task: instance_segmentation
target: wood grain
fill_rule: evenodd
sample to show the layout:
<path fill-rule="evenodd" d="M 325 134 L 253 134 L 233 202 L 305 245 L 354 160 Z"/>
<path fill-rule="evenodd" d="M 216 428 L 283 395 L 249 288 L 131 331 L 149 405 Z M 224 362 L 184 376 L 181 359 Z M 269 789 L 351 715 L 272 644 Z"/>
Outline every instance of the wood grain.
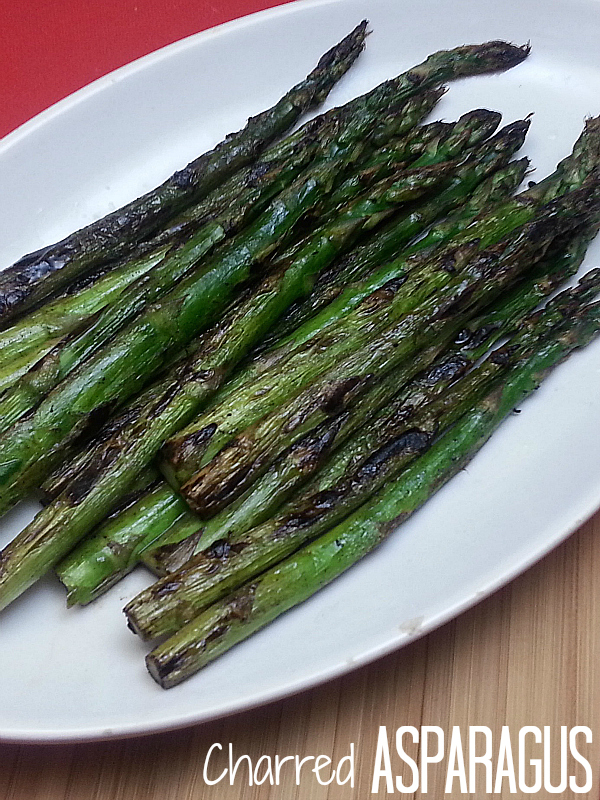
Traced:
<path fill-rule="evenodd" d="M 567 542 L 517 580 L 453 622 L 408 647 L 350 675 L 284 701 L 221 721 L 157 736 L 103 743 L 53 746 L 0 745 L 0 799 L 5 800 L 314 800 L 345 800 L 371 797 L 371 784 L 378 728 L 384 724 L 392 734 L 400 725 L 439 725 L 449 737 L 453 726 L 460 726 L 464 742 L 469 724 L 490 726 L 495 742 L 504 724 L 516 733 L 523 726 L 589 726 L 594 733 L 594 743 L 581 751 L 593 764 L 594 788 L 585 798 L 598 798 L 598 766 L 600 759 L 600 512 Z M 244 785 L 246 773 L 240 773 L 232 787 L 224 782 L 208 788 L 201 775 L 206 752 L 213 742 L 232 743 L 236 755 L 249 754 L 255 762 L 263 754 L 329 755 L 336 761 L 348 753 L 352 741 L 356 747 L 356 782 L 354 790 L 334 785 L 323 787 L 306 771 L 297 787 L 292 771 L 282 771 L 283 783 L 278 787 Z M 394 795 L 417 800 L 423 797 L 458 797 L 476 800 L 484 796 L 459 793 L 445 794 L 445 768 L 430 770 L 429 793 Z M 531 796 L 544 800 L 558 795 L 542 791 Z M 559 797 L 572 799 L 584 797 L 568 790 Z M 505 781 L 501 798 L 513 798 Z M 387 796 L 382 783 L 379 795 Z"/>

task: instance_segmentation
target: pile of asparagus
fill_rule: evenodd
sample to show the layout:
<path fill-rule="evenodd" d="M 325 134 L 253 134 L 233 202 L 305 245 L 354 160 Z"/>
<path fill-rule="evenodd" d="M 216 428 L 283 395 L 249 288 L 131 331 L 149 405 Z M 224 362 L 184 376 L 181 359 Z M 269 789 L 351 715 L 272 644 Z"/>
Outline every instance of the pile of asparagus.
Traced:
<path fill-rule="evenodd" d="M 321 103 L 365 47 L 366 21 L 320 59 L 314 71 L 273 106 L 149 194 L 0 273 L 0 508 L 4 513 L 30 492 L 41 491 L 44 506 L 31 523 L 0 552 L 0 609 L 53 568 L 66 588 L 70 606 L 90 603 L 141 563 L 159 578 L 124 610 L 133 632 L 158 643 L 146 659 L 151 675 L 165 688 L 175 685 L 339 575 L 382 541 L 472 457 L 509 413 L 573 350 L 588 343 L 600 330 L 600 271 L 592 270 L 574 287 L 555 292 L 577 272 L 600 225 L 600 118 L 588 120 L 572 151 L 549 177 L 514 196 L 530 165 L 526 158 L 512 160 L 528 133 L 529 118 L 502 127 L 499 113 L 477 109 L 455 121 L 424 123 L 452 79 L 512 68 L 528 56 L 529 49 L 497 41 L 435 53 L 411 70 L 289 132 L 303 114 Z"/>

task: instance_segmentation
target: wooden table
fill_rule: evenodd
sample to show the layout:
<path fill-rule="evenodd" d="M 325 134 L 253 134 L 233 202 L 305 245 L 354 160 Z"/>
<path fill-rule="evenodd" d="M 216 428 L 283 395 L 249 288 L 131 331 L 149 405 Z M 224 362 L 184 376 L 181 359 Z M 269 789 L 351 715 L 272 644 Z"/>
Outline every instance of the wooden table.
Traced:
<path fill-rule="evenodd" d="M 460 726 L 464 739 L 469 725 L 489 726 L 496 738 L 505 724 L 515 733 L 523 726 L 589 726 L 596 740 L 582 752 L 594 764 L 594 789 L 584 796 L 597 799 L 600 749 L 600 513 L 559 549 L 505 589 L 442 629 L 406 648 L 344 678 L 274 705 L 217 722 L 168 734 L 116 742 L 53 746 L 0 745 L 0 800 L 230 800 L 334 800 L 369 797 L 379 726 L 386 725 L 391 736 L 400 725 L 439 725 L 449 737 L 453 726 Z M 0 133 L 5 133 L 52 102 L 111 69 L 179 37 L 282 0 L 220 0 L 198 4 L 197 0 L 88 0 L 84 6 L 77 0 L 64 0 L 59 4 L 15 3 L 6 9 L 0 58 L 3 104 Z M 351 741 L 356 745 L 356 787 L 320 787 L 311 775 L 296 786 L 292 777 L 278 787 L 248 788 L 239 777 L 233 787 L 223 783 L 207 788 L 201 773 L 207 749 L 215 742 L 232 743 L 237 754 L 249 754 L 255 762 L 262 755 L 328 755 L 335 760 L 348 753 Z M 431 769 L 428 797 L 444 797 L 445 771 Z M 420 792 L 396 796 L 419 798 Z M 584 797 L 567 791 L 561 797 Z M 534 797 L 556 797 L 541 791 Z M 505 789 L 501 797 L 515 797 Z"/>

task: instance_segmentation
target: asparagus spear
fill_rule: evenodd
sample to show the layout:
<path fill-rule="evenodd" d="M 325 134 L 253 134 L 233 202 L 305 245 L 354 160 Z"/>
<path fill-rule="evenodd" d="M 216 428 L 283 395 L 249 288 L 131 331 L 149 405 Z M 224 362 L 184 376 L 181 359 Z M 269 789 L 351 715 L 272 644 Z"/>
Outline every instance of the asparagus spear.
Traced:
<path fill-rule="evenodd" d="M 520 199 L 491 213 L 467 229 L 432 261 L 426 260 L 419 269 L 410 270 L 410 262 L 401 258 L 379 269 L 362 284 L 351 288 L 320 318 L 309 322 L 277 350 L 254 363 L 229 384 L 213 403 L 213 407 L 168 442 L 165 451 L 167 462 L 161 466 L 174 485 L 184 484 L 205 467 L 236 435 L 241 437 L 237 442 L 242 451 L 256 444 L 256 429 L 250 433 L 253 444 L 249 446 L 241 434 L 244 429 L 257 425 L 268 414 L 265 431 L 283 404 L 279 419 L 289 415 L 287 430 L 302 431 L 293 421 L 298 413 L 302 417 L 308 406 L 294 408 L 292 398 L 326 369 L 363 347 L 389 323 L 416 308 L 420 302 L 431 303 L 434 310 L 436 293 L 452 292 L 457 280 L 448 272 L 446 257 L 452 261 L 456 252 L 463 258 L 455 243 L 472 238 L 480 248 L 499 240 L 511 226 L 515 229 L 535 213 L 536 207 L 528 197 L 525 203 Z M 332 382 L 322 396 L 312 395 L 315 408 L 327 406 L 326 394 L 330 391 L 342 398 L 345 377 Z M 353 377 L 352 385 L 359 383 L 357 375 L 367 375 L 358 363 L 356 373 L 343 373 Z M 228 448 L 223 460 L 236 459 L 236 446 Z M 319 345 L 323 336 L 331 345 L 325 348 Z M 403 347 L 397 347 L 397 356 L 404 352 Z M 393 298 L 389 306 L 385 296 Z M 364 365 L 370 363 L 370 358 L 365 358 Z M 205 480 L 203 472 L 198 481 Z"/>
<path fill-rule="evenodd" d="M 101 525 L 92 537 L 85 540 L 61 562 L 57 570 L 58 577 L 68 589 L 68 605 L 87 604 L 102 594 L 133 569 L 139 560 L 139 553 L 143 545 L 161 534 L 188 512 L 185 502 L 166 485 L 161 483 L 146 493 L 134 504 Z"/>
<path fill-rule="evenodd" d="M 176 345 L 186 344 L 199 330 L 210 314 L 215 315 L 236 283 L 247 277 L 253 261 L 260 260 L 311 205 L 317 202 L 324 189 L 312 172 L 310 178 L 294 185 L 293 190 L 280 195 L 271 212 L 267 213 L 245 234 L 241 234 L 225 253 L 213 260 L 212 268 L 189 278 L 114 339 L 110 347 L 88 360 L 72 379 L 63 383 L 29 416 L 12 427 L 0 440 L 0 479 L 3 484 L 0 501 L 6 509 L 29 488 L 41 480 L 61 454 L 57 444 L 71 441 L 94 410 L 112 401 L 125 399 L 157 368 Z M 336 235 L 343 241 L 342 229 L 354 230 L 359 221 L 413 196 L 450 166 L 439 165 L 406 173 L 383 183 L 379 190 L 358 201 L 359 211 L 352 207 L 345 213 L 338 228 L 319 241 L 314 254 L 302 253 L 284 274 L 274 275 L 260 294 L 251 296 L 251 304 L 265 305 L 268 313 L 254 315 L 253 324 L 258 327 L 268 322 L 288 293 L 296 294 L 328 248 L 335 250 Z M 0 592 L 4 598 L 0 603 L 8 602 L 63 556 L 99 518 L 99 510 L 86 509 L 81 516 L 85 531 L 73 525 L 56 537 L 49 536 L 44 527 L 45 521 L 64 508 L 59 498 L 2 552 L 0 571 Z M 82 512 L 81 493 L 89 489 L 90 469 L 78 476 L 77 486 L 68 490 L 68 507 L 76 503 L 78 512 Z M 99 464 L 114 466 L 114 451 Z M 96 461 L 90 470 L 95 474 L 99 465 Z M 147 456 L 130 478 L 148 461 Z M 38 528 L 40 535 L 32 535 L 32 528 Z M 229 344 L 235 351 L 236 341 Z M 121 480 L 121 490 L 127 486 Z"/>
<path fill-rule="evenodd" d="M 213 334 L 203 340 L 199 350 L 186 364 L 176 368 L 173 374 L 158 386 L 153 388 L 149 397 L 134 403 L 114 424 L 120 435 L 110 434 L 91 451 L 63 468 L 49 494 L 56 497 L 72 479 L 76 479 L 92 465 L 106 461 L 102 451 L 109 446 L 113 455 L 119 447 L 122 451 L 119 461 L 124 471 L 118 480 L 125 486 L 125 475 L 152 457 L 164 439 L 188 421 L 192 415 L 225 379 L 234 366 L 274 323 L 285 308 L 298 296 L 311 290 L 310 270 L 323 268 L 318 256 L 321 251 L 331 254 L 328 237 L 321 237 L 319 230 L 313 241 L 318 246 L 312 257 L 304 261 L 297 259 L 290 264 L 282 261 L 283 275 L 270 279 L 217 326 Z M 490 179 L 469 205 L 470 214 L 450 228 L 446 223 L 444 228 L 446 236 L 467 224 L 486 204 L 503 191 L 509 192 L 527 166 L 521 161 L 509 166 Z M 486 166 L 480 173 L 480 181 L 486 171 L 491 172 L 507 161 L 514 150 L 520 148 L 527 126 L 508 126 L 491 145 L 491 158 L 486 145 L 479 155 Z M 444 236 L 439 230 L 435 241 L 440 241 Z M 309 240 L 307 252 L 311 253 Z"/>
<path fill-rule="evenodd" d="M 213 149 L 198 158 L 154 190 L 54 245 L 25 256 L 0 275 L 0 319 L 8 320 L 92 268 L 123 256 L 136 244 L 153 232 L 158 226 L 185 206 L 205 195 L 242 167 L 255 160 L 264 147 L 292 126 L 302 113 L 319 104 L 326 98 L 330 90 L 352 65 L 362 50 L 367 32 L 367 22 L 363 21 L 337 45 L 326 53 L 305 80 L 294 87 L 271 108 L 252 118 L 240 132 L 230 135 Z"/>
<path fill-rule="evenodd" d="M 37 360 L 50 349 L 55 340 L 75 330 L 105 307 L 110 305 L 122 295 L 129 286 L 144 276 L 155 264 L 159 262 L 166 251 L 166 247 L 142 254 L 138 258 L 127 261 L 76 291 L 69 292 L 28 315 L 0 333 L 0 370 L 9 370 L 20 357 L 25 362 L 27 357 Z"/>
<path fill-rule="evenodd" d="M 553 340 L 546 341 L 530 359 L 510 372 L 505 381 L 468 412 L 417 461 L 355 512 L 312 543 L 204 611 L 150 653 L 146 661 L 152 677 L 164 688 L 170 688 L 190 676 L 230 648 L 313 594 L 374 549 L 442 486 L 467 464 L 516 405 L 520 405 L 552 369 L 578 347 L 584 346 L 596 335 L 599 324 L 597 309 L 594 318 L 574 321 L 572 327 Z"/>
<path fill-rule="evenodd" d="M 395 256 L 408 239 L 420 231 L 419 226 L 413 232 L 413 225 L 424 217 L 424 223 L 431 222 L 430 207 L 426 204 L 405 220 L 393 221 L 373 236 L 371 240 L 358 247 L 345 259 L 337 262 L 332 268 L 321 275 L 310 297 L 292 307 L 279 324 L 277 332 L 266 338 L 260 347 L 261 352 L 297 330 L 302 323 L 311 318 L 343 291 L 348 284 L 362 278 L 380 264 L 384 253 L 389 257 Z M 523 192 L 518 201 L 528 198 L 549 201 L 565 191 L 580 184 L 586 175 L 600 162 L 600 116 L 588 120 L 570 155 L 560 163 L 554 173 L 540 183 L 529 192 Z M 432 209 L 435 219 L 445 208 L 452 208 L 454 190 L 451 186 L 446 192 L 437 197 Z"/>
<path fill-rule="evenodd" d="M 597 219 L 593 225 L 577 233 L 575 237 L 554 247 L 530 277 L 526 278 L 510 293 L 460 331 L 456 343 L 419 377 L 405 387 L 401 386 L 396 370 L 384 377 L 348 410 L 321 423 L 313 432 L 302 438 L 277 460 L 264 476 L 242 496 L 204 523 L 192 512 L 185 514 L 160 536 L 149 538 L 140 553 L 141 560 L 159 576 L 180 569 L 191 556 L 206 549 L 217 539 L 242 533 L 268 519 L 295 490 L 320 470 L 334 452 L 381 407 L 399 395 L 404 405 L 414 409 L 422 403 L 422 386 L 438 391 L 443 382 L 479 358 L 500 337 L 512 332 L 521 325 L 524 316 L 531 312 L 565 280 L 576 273 L 585 255 L 589 242 L 598 231 Z M 417 356 L 421 365 L 433 361 L 440 348 L 435 345 Z"/>
<path fill-rule="evenodd" d="M 590 309 L 583 304 L 596 294 L 600 286 L 600 270 L 595 270 L 577 290 L 564 292 L 542 312 L 527 321 L 522 332 L 436 400 L 426 406 L 415 416 L 407 416 L 405 402 L 401 399 L 386 407 L 360 434 L 338 453 L 324 475 L 320 475 L 273 518 L 244 534 L 221 539 L 185 564 L 183 569 L 158 581 L 155 585 L 137 595 L 125 608 L 130 627 L 145 638 L 156 638 L 172 634 L 210 605 L 327 530 L 364 503 L 429 447 L 436 436 L 453 424 L 520 365 L 524 364 L 548 337 L 554 342 L 566 327 L 571 332 L 576 318 L 600 323 L 599 308 Z"/>
<path fill-rule="evenodd" d="M 393 95 L 380 97 L 376 90 L 308 122 L 287 139 L 272 146 L 263 153 L 258 161 L 234 175 L 200 202 L 183 211 L 155 236 L 155 240 L 160 244 L 178 239 L 229 210 L 232 202 L 240 205 L 240 198 L 244 199 L 244 214 L 247 221 L 258 215 L 265 196 L 264 188 L 265 180 L 274 170 L 293 163 L 303 166 L 319 159 L 334 158 L 341 152 L 358 143 L 367 145 L 365 157 L 375 148 L 380 148 L 394 140 L 399 153 L 393 157 L 400 161 L 400 155 L 405 155 L 408 161 L 418 157 L 436 133 L 430 125 L 419 128 L 423 133 L 413 137 L 411 132 L 433 108 L 444 93 L 444 89 L 435 87 L 410 98 L 397 100 Z M 403 137 L 409 137 L 405 143 Z"/>
<path fill-rule="evenodd" d="M 332 413 L 345 408 L 372 383 L 374 375 L 382 375 L 442 334 L 446 325 L 452 334 L 455 320 L 448 312 L 462 305 L 486 302 L 511 282 L 533 262 L 540 259 L 555 236 L 574 228 L 580 214 L 594 213 L 598 200 L 598 184 L 593 180 L 590 185 L 549 204 L 537 220 L 478 255 L 480 239 L 444 254 L 427 267 L 426 280 L 418 272 L 409 276 L 398 292 L 398 282 L 390 281 L 326 332 L 328 347 L 323 347 L 319 338 L 285 363 L 275 385 L 268 376 L 255 384 L 269 391 L 252 392 L 251 399 L 236 393 L 236 402 L 243 404 L 246 417 L 254 416 L 253 423 L 232 438 L 229 432 L 238 421 L 231 415 L 221 424 L 224 403 L 214 412 L 209 412 L 210 435 L 204 434 L 209 443 L 204 448 L 200 469 L 182 488 L 182 493 L 192 508 L 207 519 L 240 494 L 290 445 Z"/>
<path fill-rule="evenodd" d="M 58 568 L 58 574 L 69 590 L 73 602 L 88 602 L 98 594 L 99 584 L 106 576 L 104 568 L 109 559 L 102 561 L 102 569 L 96 565 L 107 543 L 102 535 L 94 535 L 82 543 Z M 473 197 L 471 211 L 474 216 L 488 203 L 497 201 L 511 192 L 520 182 L 528 163 L 526 159 L 509 165 L 492 176 L 478 194 L 477 203 Z M 156 524 L 149 525 L 149 537 L 143 538 L 143 526 L 129 528 L 129 537 L 124 529 L 128 521 L 124 519 L 122 528 L 115 531 L 119 546 L 115 555 L 111 555 L 110 563 L 115 570 L 122 570 L 125 564 L 129 564 L 132 553 L 148 547 L 148 543 L 155 538 Z M 191 513 L 185 514 L 182 509 L 181 517 L 172 527 L 178 541 L 190 534 L 198 532 L 200 521 Z M 68 465 L 52 487 L 51 495 L 55 496 L 82 470 L 82 464 L 77 460 Z M 258 497 L 258 503 L 249 503 L 253 510 L 248 517 L 248 508 L 240 509 L 239 518 L 244 520 L 247 528 L 252 525 L 252 516 L 263 504 L 264 494 Z M 387 383 L 394 393 L 399 389 L 394 378 Z M 214 347 L 216 355 L 223 354 L 222 341 Z M 219 530 L 216 518 L 208 523 L 208 528 Z M 146 433 L 140 429 L 134 440 L 137 444 Z M 147 564 L 153 555 L 142 550 L 142 555 Z M 118 440 L 123 441 L 124 433 L 122 429 Z M 307 473 L 307 466 L 304 462 L 303 474 Z M 273 488 L 271 503 L 276 494 Z M 207 528 L 203 540 L 210 533 Z M 310 462 L 316 466 L 317 458 Z M 205 362 L 204 370 L 210 373 Z M 340 431 L 334 441 L 340 439 Z M 234 523 L 229 519 L 225 525 Z"/>

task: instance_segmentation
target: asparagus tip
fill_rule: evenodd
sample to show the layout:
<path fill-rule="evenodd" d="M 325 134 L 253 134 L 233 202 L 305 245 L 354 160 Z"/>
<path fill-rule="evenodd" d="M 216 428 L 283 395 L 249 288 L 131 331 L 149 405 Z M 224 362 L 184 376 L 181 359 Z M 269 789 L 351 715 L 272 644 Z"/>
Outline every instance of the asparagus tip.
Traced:
<path fill-rule="evenodd" d="M 363 19 L 351 32 L 322 56 L 317 65 L 316 70 L 328 70 L 337 62 L 356 58 L 364 48 L 366 38 L 369 34 L 367 28 L 369 23 L 367 19 Z"/>
<path fill-rule="evenodd" d="M 517 45 L 507 42 L 499 40 L 494 40 L 480 46 L 480 50 L 485 57 L 493 59 L 498 71 L 507 70 L 517 65 L 526 59 L 529 55 L 531 51 L 531 43 L 529 40 L 523 45 Z"/>

